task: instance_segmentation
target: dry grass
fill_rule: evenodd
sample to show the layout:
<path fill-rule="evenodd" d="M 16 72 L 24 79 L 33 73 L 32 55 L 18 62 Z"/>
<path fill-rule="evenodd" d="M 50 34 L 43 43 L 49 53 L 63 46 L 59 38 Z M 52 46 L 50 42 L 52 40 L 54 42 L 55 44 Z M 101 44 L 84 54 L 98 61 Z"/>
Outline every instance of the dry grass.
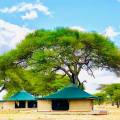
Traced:
<path fill-rule="evenodd" d="M 120 107 L 119 109 L 115 107 L 113 107 L 109 105 L 103 105 L 101 106 L 95 106 L 95 110 L 106 110 L 108 111 L 108 115 L 84 115 L 80 113 L 62 113 L 58 115 L 58 114 L 49 113 L 43 112 L 30 111 L 24 112 L 26 111 L 20 112 L 9 112 L 11 111 L 5 112 L 1 112 L 0 115 L 0 120 L 120 120 Z"/>

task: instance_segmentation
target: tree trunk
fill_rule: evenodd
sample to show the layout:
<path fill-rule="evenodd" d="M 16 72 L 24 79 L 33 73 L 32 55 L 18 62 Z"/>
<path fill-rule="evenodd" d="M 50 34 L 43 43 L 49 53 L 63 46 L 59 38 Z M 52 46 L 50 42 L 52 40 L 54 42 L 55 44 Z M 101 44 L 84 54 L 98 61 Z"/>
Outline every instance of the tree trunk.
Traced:
<path fill-rule="evenodd" d="M 78 79 L 78 75 L 72 74 L 72 78 L 71 79 L 72 83 L 78 86 L 82 89 L 84 90 L 84 84 L 80 82 L 79 77 Z"/>
<path fill-rule="evenodd" d="M 1 87 L 0 92 L 1 92 L 5 89 L 5 85 Z"/>
<path fill-rule="evenodd" d="M 114 101 L 112 101 L 112 106 L 114 106 Z"/>
<path fill-rule="evenodd" d="M 78 75 L 72 74 L 72 78 L 70 79 L 72 79 L 72 83 L 76 85 L 80 84 L 79 83 Z"/>
<path fill-rule="evenodd" d="M 119 108 L 119 101 L 116 102 L 117 108 Z"/>
<path fill-rule="evenodd" d="M 113 101 L 111 96 L 110 95 L 111 106 L 114 106 L 115 104 L 115 102 Z"/>

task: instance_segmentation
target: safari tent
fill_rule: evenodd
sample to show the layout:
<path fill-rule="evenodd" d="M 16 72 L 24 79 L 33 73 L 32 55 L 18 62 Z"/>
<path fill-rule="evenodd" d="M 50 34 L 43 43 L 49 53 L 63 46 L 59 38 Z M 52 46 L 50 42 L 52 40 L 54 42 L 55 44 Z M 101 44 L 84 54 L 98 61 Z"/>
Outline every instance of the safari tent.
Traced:
<path fill-rule="evenodd" d="M 1 108 L 3 109 L 7 109 L 12 110 L 10 109 L 14 110 L 12 109 L 26 108 L 37 108 L 37 102 L 34 96 L 24 90 L 23 90 L 19 92 L 18 92 L 12 96 L 8 99 L 4 101 L 1 101 Z"/>
<path fill-rule="evenodd" d="M 54 93 L 48 96 L 43 97 L 38 99 L 38 111 L 74 111 L 85 112 L 89 112 L 93 110 L 93 101 L 95 98 L 94 96 L 86 92 L 78 87 L 74 85 L 69 85 L 71 86 L 65 87 L 65 88 Z"/>

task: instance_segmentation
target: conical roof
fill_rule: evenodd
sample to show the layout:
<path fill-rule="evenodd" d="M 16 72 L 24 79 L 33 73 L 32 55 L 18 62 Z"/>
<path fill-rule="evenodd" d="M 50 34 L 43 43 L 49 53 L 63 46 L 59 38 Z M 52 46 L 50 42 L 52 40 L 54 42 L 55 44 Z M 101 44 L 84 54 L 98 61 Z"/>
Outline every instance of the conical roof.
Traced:
<path fill-rule="evenodd" d="M 86 92 L 75 85 L 71 85 L 67 87 L 65 87 L 65 88 L 54 93 L 48 96 L 46 96 L 42 98 L 39 99 L 95 99 L 96 97 Z"/>
<path fill-rule="evenodd" d="M 28 101 L 35 100 L 35 97 L 29 93 L 24 90 L 23 90 L 19 92 L 18 92 L 14 95 L 9 98 L 8 100 L 13 101 Z"/>

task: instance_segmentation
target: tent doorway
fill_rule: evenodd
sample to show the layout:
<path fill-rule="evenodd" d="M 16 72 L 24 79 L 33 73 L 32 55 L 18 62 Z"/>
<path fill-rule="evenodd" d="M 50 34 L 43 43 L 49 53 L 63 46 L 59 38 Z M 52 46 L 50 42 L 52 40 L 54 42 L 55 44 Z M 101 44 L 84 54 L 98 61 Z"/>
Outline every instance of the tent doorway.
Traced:
<path fill-rule="evenodd" d="M 37 108 L 37 101 L 28 101 L 28 108 Z"/>
<path fill-rule="evenodd" d="M 19 102 L 15 102 L 15 108 L 25 108 L 26 106 L 26 101 L 17 101 Z"/>
<path fill-rule="evenodd" d="M 68 100 L 52 100 L 52 110 L 69 110 L 69 104 Z"/>

